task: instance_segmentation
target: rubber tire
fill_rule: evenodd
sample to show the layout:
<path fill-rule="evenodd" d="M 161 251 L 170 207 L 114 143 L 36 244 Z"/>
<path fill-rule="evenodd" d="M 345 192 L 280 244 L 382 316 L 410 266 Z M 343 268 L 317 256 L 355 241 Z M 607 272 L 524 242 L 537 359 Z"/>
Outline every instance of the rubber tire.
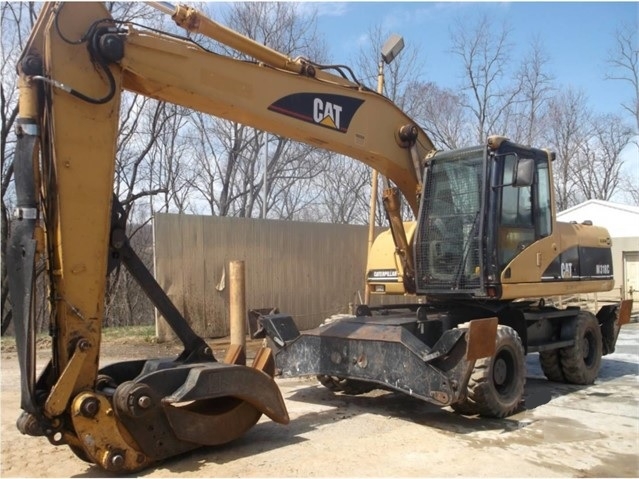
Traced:
<path fill-rule="evenodd" d="M 583 311 L 578 314 L 574 335 L 575 343 L 572 347 L 563 348 L 559 350 L 561 365 L 566 382 L 574 384 L 583 385 L 593 384 L 599 373 L 603 352 L 603 347 L 601 330 L 596 317 L 591 313 Z"/>
<path fill-rule="evenodd" d="M 484 417 L 501 418 L 509 416 L 518 410 L 522 401 L 526 377 L 526 370 L 525 353 L 519 336 L 515 330 L 508 326 L 498 325 L 496 340 L 496 348 L 494 356 L 477 360 L 469 381 L 466 402 L 468 407 L 475 405 L 478 414 Z M 495 364 L 499 367 L 498 371 L 505 373 L 502 386 L 495 383 Z"/>
<path fill-rule="evenodd" d="M 561 363 L 559 350 L 555 349 L 548 351 L 543 351 L 539 353 L 539 359 L 540 365 L 545 376 L 550 381 L 564 383 L 566 382 Z"/>
<path fill-rule="evenodd" d="M 374 384 L 361 381 L 326 375 L 318 375 L 317 378 L 322 385 L 334 392 L 341 392 L 350 395 L 357 395 L 364 394 L 371 391 L 377 387 Z"/>

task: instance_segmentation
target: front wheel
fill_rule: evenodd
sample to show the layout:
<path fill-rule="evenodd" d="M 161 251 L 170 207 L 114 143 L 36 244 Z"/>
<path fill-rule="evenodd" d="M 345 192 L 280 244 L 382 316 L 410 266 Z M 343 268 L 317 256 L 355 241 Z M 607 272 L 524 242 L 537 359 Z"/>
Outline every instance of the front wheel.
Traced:
<path fill-rule="evenodd" d="M 513 414 L 519 407 L 523 397 L 526 374 L 525 355 L 521 340 L 515 330 L 508 326 L 500 325 L 497 330 L 495 355 L 491 357 L 478 360 L 469 380 L 467 396 L 463 404 L 454 409 L 463 414 L 467 414 L 471 411 L 485 417 L 503 418 Z"/>

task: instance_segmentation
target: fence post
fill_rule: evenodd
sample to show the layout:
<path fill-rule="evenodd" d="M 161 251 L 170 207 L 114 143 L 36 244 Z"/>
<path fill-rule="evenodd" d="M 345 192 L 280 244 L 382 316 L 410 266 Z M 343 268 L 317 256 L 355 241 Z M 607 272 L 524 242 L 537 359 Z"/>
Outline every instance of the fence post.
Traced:
<path fill-rule="evenodd" d="M 230 327 L 230 344 L 242 346 L 242 348 L 246 348 L 246 309 L 245 274 L 245 266 L 244 261 L 235 260 L 230 262 L 229 267 L 229 305 Z"/>

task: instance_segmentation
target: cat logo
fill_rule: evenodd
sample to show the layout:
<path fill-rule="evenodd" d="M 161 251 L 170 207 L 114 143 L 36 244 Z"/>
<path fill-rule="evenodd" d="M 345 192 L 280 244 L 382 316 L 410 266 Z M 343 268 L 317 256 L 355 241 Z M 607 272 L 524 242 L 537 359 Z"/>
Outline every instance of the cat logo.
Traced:
<path fill-rule="evenodd" d="M 347 132 L 352 119 L 359 108 L 365 101 L 351 96 L 305 92 L 292 94 L 281 98 L 269 105 L 268 110 L 300 120 L 343 133 Z"/>
<path fill-rule="evenodd" d="M 340 129 L 340 118 L 342 110 L 342 107 L 327 101 L 325 102 L 320 98 L 315 98 L 313 102 L 313 118 L 315 122 L 338 130 Z"/>
<path fill-rule="evenodd" d="M 571 279 L 573 275 L 572 274 L 572 263 L 568 262 L 562 262 L 561 265 L 561 277 L 565 279 Z"/>
<path fill-rule="evenodd" d="M 394 269 L 383 269 L 379 270 L 370 270 L 367 275 L 368 282 L 384 282 L 388 280 L 393 280 L 397 281 L 398 277 L 398 272 Z"/>

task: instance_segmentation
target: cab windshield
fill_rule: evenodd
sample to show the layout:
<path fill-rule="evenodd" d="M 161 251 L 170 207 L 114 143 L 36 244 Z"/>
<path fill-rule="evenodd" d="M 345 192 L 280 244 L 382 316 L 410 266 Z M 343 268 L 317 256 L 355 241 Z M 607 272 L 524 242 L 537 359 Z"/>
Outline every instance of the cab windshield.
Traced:
<path fill-rule="evenodd" d="M 430 163 L 418 238 L 416 256 L 418 276 L 417 285 L 419 290 L 456 290 L 475 289 L 480 286 L 479 271 L 479 230 L 481 218 L 481 205 L 483 178 L 484 148 L 475 148 L 437 156 Z"/>

